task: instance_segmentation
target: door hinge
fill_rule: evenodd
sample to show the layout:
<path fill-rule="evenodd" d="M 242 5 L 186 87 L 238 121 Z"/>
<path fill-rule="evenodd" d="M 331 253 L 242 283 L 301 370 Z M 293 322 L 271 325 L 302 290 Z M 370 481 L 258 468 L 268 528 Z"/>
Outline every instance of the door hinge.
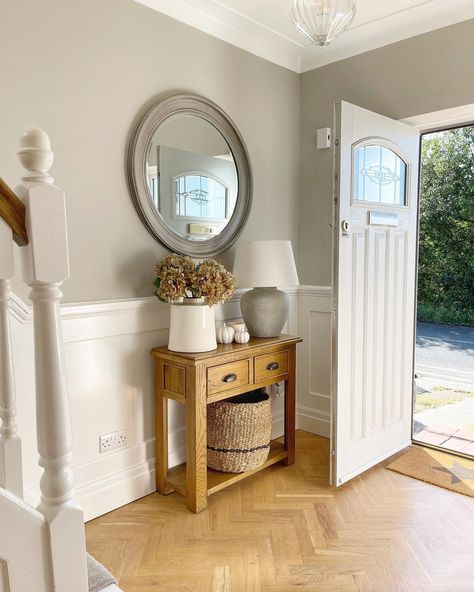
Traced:
<path fill-rule="evenodd" d="M 335 456 L 335 450 L 333 449 L 331 449 L 330 454 L 331 456 Z"/>
<path fill-rule="evenodd" d="M 339 146 L 339 140 L 337 137 L 335 140 L 335 145 L 338 146 Z"/>

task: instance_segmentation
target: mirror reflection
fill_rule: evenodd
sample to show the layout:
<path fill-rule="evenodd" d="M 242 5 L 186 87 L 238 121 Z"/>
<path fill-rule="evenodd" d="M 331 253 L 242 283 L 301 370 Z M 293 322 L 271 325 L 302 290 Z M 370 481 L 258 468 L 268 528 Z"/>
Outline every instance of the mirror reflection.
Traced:
<path fill-rule="evenodd" d="M 237 172 L 233 156 L 227 143 L 221 134 L 212 124 L 198 116 L 190 114 L 175 114 L 166 119 L 154 132 L 148 150 L 145 164 L 147 185 L 151 202 L 169 229 L 188 240 L 195 241 L 204 241 L 209 240 L 220 234 L 230 221 L 235 208 L 238 191 Z"/>

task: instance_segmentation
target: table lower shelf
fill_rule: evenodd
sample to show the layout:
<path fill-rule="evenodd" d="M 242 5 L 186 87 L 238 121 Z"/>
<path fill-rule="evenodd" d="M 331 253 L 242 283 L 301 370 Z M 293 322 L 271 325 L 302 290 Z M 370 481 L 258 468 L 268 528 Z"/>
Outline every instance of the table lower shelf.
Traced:
<path fill-rule="evenodd" d="M 260 471 L 265 468 L 274 464 L 288 457 L 288 453 L 283 444 L 277 440 L 271 441 L 269 456 L 265 463 L 254 469 L 241 473 L 226 473 L 207 469 L 207 487 L 208 495 L 215 493 L 243 479 Z M 186 495 L 186 462 L 169 470 L 166 482 L 169 486 L 182 495 Z"/>

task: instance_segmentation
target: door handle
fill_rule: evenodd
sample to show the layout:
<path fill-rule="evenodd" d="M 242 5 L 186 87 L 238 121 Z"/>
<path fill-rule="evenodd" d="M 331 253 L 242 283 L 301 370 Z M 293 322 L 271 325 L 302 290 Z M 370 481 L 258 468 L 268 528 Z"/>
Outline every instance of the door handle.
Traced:
<path fill-rule="evenodd" d="M 342 234 L 344 236 L 349 236 L 349 233 L 351 228 L 351 224 L 349 220 L 343 220 L 341 224 Z"/>

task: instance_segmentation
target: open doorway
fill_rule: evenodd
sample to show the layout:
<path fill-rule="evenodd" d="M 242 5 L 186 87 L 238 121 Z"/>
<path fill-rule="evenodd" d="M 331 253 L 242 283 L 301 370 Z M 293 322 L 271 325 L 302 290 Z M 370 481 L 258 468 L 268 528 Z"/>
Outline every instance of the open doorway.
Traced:
<path fill-rule="evenodd" d="M 421 140 L 420 179 L 420 207 L 417 327 L 415 362 L 415 383 L 416 387 L 414 407 L 413 439 L 420 443 L 449 450 L 463 455 L 474 456 L 474 124 L 422 134 Z"/>

